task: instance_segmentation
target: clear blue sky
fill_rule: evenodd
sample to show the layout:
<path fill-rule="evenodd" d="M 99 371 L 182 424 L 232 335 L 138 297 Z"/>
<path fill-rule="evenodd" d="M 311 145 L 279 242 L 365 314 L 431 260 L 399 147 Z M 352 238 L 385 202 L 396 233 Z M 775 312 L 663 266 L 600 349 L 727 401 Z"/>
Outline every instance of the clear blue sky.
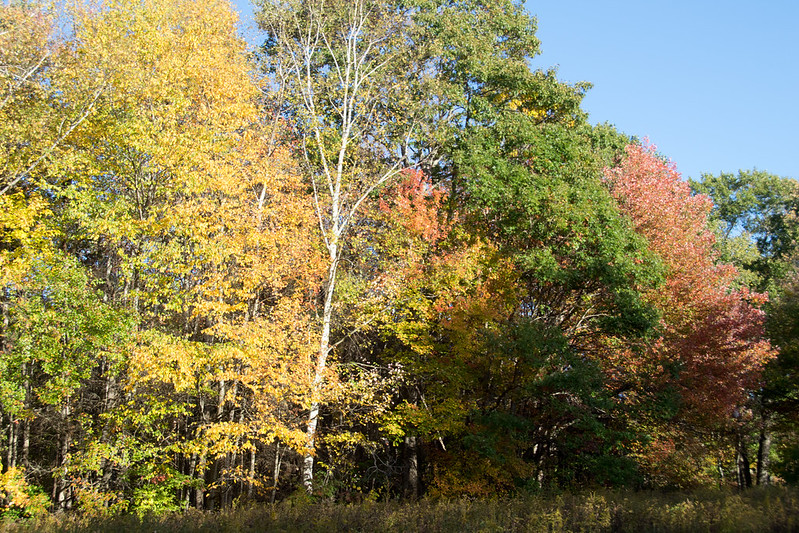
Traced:
<path fill-rule="evenodd" d="M 628 134 L 649 138 L 659 151 L 673 160 L 685 177 L 698 177 L 702 173 L 734 172 L 754 168 L 799 179 L 799 0 L 764 0 L 760 2 L 737 0 L 664 0 L 647 2 L 639 0 L 527 0 L 527 10 L 538 19 L 538 35 L 543 53 L 532 61 L 535 68 L 558 67 L 559 78 L 567 82 L 588 81 L 595 85 L 583 102 L 592 123 L 610 122 Z M 247 0 L 235 0 L 245 26 L 252 24 L 252 8 Z M 251 29 L 244 34 L 251 43 L 258 40 Z"/>

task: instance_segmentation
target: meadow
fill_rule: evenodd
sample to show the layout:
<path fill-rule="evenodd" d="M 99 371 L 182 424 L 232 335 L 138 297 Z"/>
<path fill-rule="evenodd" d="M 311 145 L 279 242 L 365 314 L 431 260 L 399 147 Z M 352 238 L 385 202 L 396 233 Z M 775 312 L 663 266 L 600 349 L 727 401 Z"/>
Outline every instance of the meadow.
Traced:
<path fill-rule="evenodd" d="M 276 505 L 244 506 L 219 512 L 197 511 L 140 517 L 128 515 L 94 521 L 76 514 L 57 516 L 53 514 L 34 522 L 8 522 L 0 524 L 0 531 L 11 533 L 50 531 L 54 533 L 176 532 L 180 533 L 273 532 L 328 532 L 332 531 L 397 533 L 409 531 L 438 532 L 528 532 L 569 533 L 632 532 L 636 533 L 697 532 L 799 532 L 799 489 L 771 487 L 745 491 L 649 492 L 591 491 L 487 500 L 423 500 L 413 503 L 367 501 L 355 504 L 343 504 L 326 501 L 313 502 L 305 498 L 290 499 Z"/>

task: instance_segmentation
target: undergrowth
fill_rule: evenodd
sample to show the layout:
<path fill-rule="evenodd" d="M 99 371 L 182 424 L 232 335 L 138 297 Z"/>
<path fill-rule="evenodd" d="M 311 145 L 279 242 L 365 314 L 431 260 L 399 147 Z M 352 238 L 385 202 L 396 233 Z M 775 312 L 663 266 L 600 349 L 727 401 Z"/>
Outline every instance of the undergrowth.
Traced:
<path fill-rule="evenodd" d="M 172 533 L 280 532 L 293 533 L 344 531 L 353 532 L 519 532 L 630 532 L 637 533 L 660 532 L 753 532 L 799 532 L 799 489 L 771 487 L 740 492 L 724 491 L 681 492 L 622 492 L 598 490 L 579 493 L 486 500 L 425 500 L 415 503 L 389 502 L 366 502 L 358 504 L 341 504 L 294 499 L 275 505 L 256 505 L 219 512 L 191 511 L 141 517 L 129 515 L 96 522 L 78 515 L 47 516 L 32 522 L 8 521 L 0 523 L 0 531 L 14 533 L 49 531 L 56 533 L 94 532 L 99 533 Z"/>

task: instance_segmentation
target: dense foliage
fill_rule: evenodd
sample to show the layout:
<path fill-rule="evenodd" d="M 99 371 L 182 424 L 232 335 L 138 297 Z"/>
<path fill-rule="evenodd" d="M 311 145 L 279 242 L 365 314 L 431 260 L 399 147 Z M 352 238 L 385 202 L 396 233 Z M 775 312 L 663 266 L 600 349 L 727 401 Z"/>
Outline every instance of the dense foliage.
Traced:
<path fill-rule="evenodd" d="M 539 51 L 534 19 L 512 0 L 262 0 L 256 8 L 267 41 L 249 57 L 236 33 L 236 18 L 226 0 L 110 0 L 60 7 L 42 0 L 0 5 L 0 371 L 0 515 L 16 518 L 72 509 L 87 517 L 228 508 L 242 502 L 319 497 L 342 501 L 528 493 L 563 487 L 688 487 L 754 483 L 799 479 L 797 348 L 797 192 L 794 181 L 757 172 L 710 177 L 690 186 L 653 149 L 606 126 L 591 126 L 579 105 L 589 85 L 560 83 L 554 71 L 531 71 L 528 60 Z"/>

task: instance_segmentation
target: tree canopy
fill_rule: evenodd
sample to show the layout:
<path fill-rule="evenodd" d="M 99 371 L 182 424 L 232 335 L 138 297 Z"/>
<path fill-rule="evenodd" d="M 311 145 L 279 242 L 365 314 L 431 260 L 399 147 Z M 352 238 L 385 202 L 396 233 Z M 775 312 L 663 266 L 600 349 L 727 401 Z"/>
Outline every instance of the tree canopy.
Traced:
<path fill-rule="evenodd" d="M 796 182 L 757 171 L 708 176 L 690 185 L 650 147 L 608 125 L 590 125 L 580 103 L 590 84 L 560 82 L 556 70 L 531 70 L 529 61 L 539 50 L 535 21 L 517 1 L 383 0 L 260 0 L 255 8 L 266 41 L 251 55 L 237 33 L 237 18 L 226 0 L 111 0 L 63 5 L 43 1 L 0 5 L 0 431 L 0 515 L 19 517 L 72 509 L 92 516 L 230 507 L 244 501 L 277 501 L 299 491 L 324 499 L 475 496 L 580 486 L 670 487 L 721 484 L 750 475 L 749 449 L 757 443 L 756 480 L 766 482 L 770 468 L 787 480 L 796 479 L 796 321 Z"/>

